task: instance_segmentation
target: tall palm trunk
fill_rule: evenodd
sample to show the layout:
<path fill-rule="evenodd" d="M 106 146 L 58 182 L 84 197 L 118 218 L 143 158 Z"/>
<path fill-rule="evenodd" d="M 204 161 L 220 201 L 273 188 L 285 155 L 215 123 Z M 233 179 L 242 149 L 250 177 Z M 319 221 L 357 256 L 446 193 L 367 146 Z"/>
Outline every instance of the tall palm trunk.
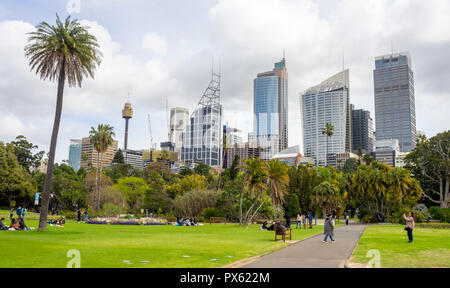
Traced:
<path fill-rule="evenodd" d="M 326 164 L 328 171 L 329 184 L 331 188 L 331 178 L 330 171 L 328 163 L 328 155 L 329 153 L 328 148 L 329 150 L 328 145 L 329 136 L 327 136 L 327 143 L 326 148 L 327 152 L 326 159 Z"/>
<path fill-rule="evenodd" d="M 241 190 L 240 194 L 239 209 L 239 217 L 240 225 L 243 225 L 242 216 L 243 216 L 242 213 L 242 209 L 243 195 L 243 191 Z"/>
<path fill-rule="evenodd" d="M 98 202 L 98 186 L 99 172 L 100 158 L 100 154 L 101 153 L 97 152 L 97 161 L 96 174 L 95 183 L 94 200 L 94 209 L 97 210 Z"/>
<path fill-rule="evenodd" d="M 63 61 L 61 66 L 59 75 L 57 95 L 57 99 L 54 122 L 52 134 L 51 139 L 47 172 L 45 179 L 40 212 L 39 226 L 38 230 L 47 230 L 47 225 L 48 212 L 49 204 L 50 192 L 52 181 L 54 166 L 54 161 L 56 149 L 58 135 L 62 111 L 63 98 L 65 81 L 65 61 Z"/>
<path fill-rule="evenodd" d="M 100 170 L 99 177 L 98 194 L 98 208 L 96 209 L 100 210 L 101 191 L 102 176 L 103 166 L 103 158 L 104 152 L 101 153 Z"/>

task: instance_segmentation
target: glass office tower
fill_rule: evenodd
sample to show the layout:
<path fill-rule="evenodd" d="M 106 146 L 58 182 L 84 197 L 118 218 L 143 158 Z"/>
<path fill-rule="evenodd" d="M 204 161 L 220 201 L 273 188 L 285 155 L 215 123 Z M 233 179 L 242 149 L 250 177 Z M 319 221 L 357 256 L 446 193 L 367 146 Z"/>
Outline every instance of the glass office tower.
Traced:
<path fill-rule="evenodd" d="M 259 73 L 254 81 L 254 130 L 258 143 L 266 152 L 261 157 L 266 160 L 270 159 L 274 155 L 288 147 L 288 110 L 287 106 L 288 100 L 288 74 L 286 68 L 286 62 L 284 57 L 280 62 L 275 63 L 273 71 Z"/>
<path fill-rule="evenodd" d="M 331 77 L 320 84 L 307 90 L 300 98 L 301 111 L 303 123 L 303 129 L 304 151 L 306 157 L 310 157 L 314 159 L 317 166 L 323 167 L 326 165 L 327 145 L 328 140 L 328 154 L 351 152 L 351 117 L 351 110 L 349 102 L 349 71 L 345 70 Z M 333 136 L 329 138 L 322 134 L 322 130 L 328 122 L 334 126 L 334 132 Z"/>
<path fill-rule="evenodd" d="M 376 133 L 376 140 L 397 139 L 399 142 L 401 152 L 409 152 L 415 148 L 416 140 L 416 123 L 415 106 L 414 75 L 411 66 L 411 58 L 408 52 L 402 52 L 404 53 L 392 54 L 378 57 L 375 59 L 374 82 Z"/>
<path fill-rule="evenodd" d="M 82 140 L 72 140 L 74 139 L 70 140 L 69 151 L 69 166 L 73 168 L 76 171 L 78 171 L 80 167 L 82 148 Z"/>

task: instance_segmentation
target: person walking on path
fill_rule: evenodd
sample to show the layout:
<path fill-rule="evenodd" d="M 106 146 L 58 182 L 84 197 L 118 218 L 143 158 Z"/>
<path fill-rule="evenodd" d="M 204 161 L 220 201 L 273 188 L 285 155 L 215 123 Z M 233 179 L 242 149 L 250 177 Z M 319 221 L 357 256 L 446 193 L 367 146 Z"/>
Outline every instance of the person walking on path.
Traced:
<path fill-rule="evenodd" d="M 301 230 L 302 220 L 302 215 L 298 214 L 297 216 L 297 220 L 296 229 L 299 229 L 299 225 Z"/>
<path fill-rule="evenodd" d="M 408 239 L 409 239 L 408 243 L 412 243 L 413 241 L 413 229 L 415 228 L 414 213 L 412 212 L 410 212 L 408 217 L 407 218 L 405 214 L 403 214 L 403 217 L 406 222 L 406 225 L 405 230 L 407 231 Z"/>
<path fill-rule="evenodd" d="M 328 214 L 325 220 L 324 227 L 324 233 L 325 237 L 324 238 L 323 243 L 327 243 L 327 240 L 329 236 L 331 240 L 331 244 L 335 242 L 334 235 L 334 227 L 332 221 L 331 214 Z"/>
<path fill-rule="evenodd" d="M 349 223 L 349 218 L 347 213 L 345 210 L 343 217 L 344 215 L 344 220 L 346 225 L 350 224 Z"/>

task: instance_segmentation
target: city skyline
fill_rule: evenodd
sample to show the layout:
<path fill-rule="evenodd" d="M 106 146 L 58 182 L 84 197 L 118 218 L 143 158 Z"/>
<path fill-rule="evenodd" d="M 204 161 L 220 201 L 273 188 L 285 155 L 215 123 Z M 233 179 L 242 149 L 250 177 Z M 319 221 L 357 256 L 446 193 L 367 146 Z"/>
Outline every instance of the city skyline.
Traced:
<path fill-rule="evenodd" d="M 72 15 L 88 25 L 99 40 L 105 56 L 94 81 L 89 79 L 82 88 L 67 89 L 60 135 L 58 140 L 57 161 L 67 159 L 69 139 L 80 139 L 86 135 L 91 127 L 101 123 L 109 124 L 115 127 L 116 139 L 124 139 L 123 120 L 117 116 L 130 93 L 130 101 L 135 108 L 135 116 L 131 123 L 129 145 L 132 150 L 146 148 L 149 141 L 147 113 L 152 115 L 155 142 L 167 141 L 167 124 L 164 98 L 168 98 L 170 107 L 183 107 L 192 111 L 199 97 L 199 92 L 209 81 L 207 74 L 213 62 L 215 67 L 221 66 L 224 121 L 241 130 L 253 131 L 252 81 L 256 73 L 267 70 L 267 64 L 279 59 L 284 47 L 289 61 L 289 94 L 296 95 L 340 70 L 344 59 L 346 68 L 350 68 L 352 105 L 370 111 L 375 119 L 373 87 L 373 61 L 376 56 L 390 53 L 394 43 L 394 51 L 409 50 L 414 60 L 417 127 L 429 136 L 447 128 L 450 116 L 444 110 L 450 98 L 450 90 L 447 80 L 450 68 L 446 67 L 450 57 L 445 53 L 450 45 L 449 33 L 441 28 L 450 26 L 445 16 L 450 9 L 449 1 L 435 1 L 436 5 L 416 2 L 386 1 L 284 1 L 197 1 L 187 4 L 177 1 L 168 4 L 157 1 L 133 1 L 134 9 L 128 9 L 126 17 L 118 17 L 128 1 L 100 2 L 92 3 L 82 0 L 81 13 Z M 55 83 L 43 82 L 29 70 L 23 52 L 27 32 L 42 20 L 54 23 L 55 11 L 65 18 L 67 1 L 55 1 L 51 4 L 40 1 L 11 2 L 0 3 L 0 30 L 7 40 L 0 44 L 0 59 L 2 66 L 0 73 L 0 100 L 5 104 L 0 109 L 0 140 L 8 142 L 21 133 L 42 149 L 47 150 L 55 99 Z M 289 146 L 301 144 L 302 131 L 297 97 L 289 97 Z M 422 10 L 421 23 L 415 24 L 413 15 L 403 11 Z M 182 16 L 173 6 L 187 9 L 189 16 Z M 240 28 L 237 33 L 229 24 L 230 16 Z M 150 20 L 134 16 L 146 10 Z M 169 20 L 151 16 L 159 14 L 170 15 Z M 138 31 L 130 33 L 130 27 L 136 27 Z M 149 25 L 138 25 L 137 19 Z M 179 24 L 186 21 L 186 30 Z M 413 23 L 407 27 L 400 23 Z M 351 12 L 358 9 L 358 16 Z M 145 9 L 152 4 L 152 9 Z"/>

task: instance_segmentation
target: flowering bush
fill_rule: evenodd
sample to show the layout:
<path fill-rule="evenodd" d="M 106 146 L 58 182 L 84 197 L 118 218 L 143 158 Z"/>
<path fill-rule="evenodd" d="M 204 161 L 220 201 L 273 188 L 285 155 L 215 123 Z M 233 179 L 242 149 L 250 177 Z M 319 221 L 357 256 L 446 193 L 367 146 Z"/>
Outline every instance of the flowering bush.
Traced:
<path fill-rule="evenodd" d="M 166 218 L 142 218 L 138 219 L 132 218 L 128 218 L 106 217 L 98 217 L 96 218 L 92 218 L 86 223 L 91 224 L 116 225 L 167 225 L 169 224 Z"/>

